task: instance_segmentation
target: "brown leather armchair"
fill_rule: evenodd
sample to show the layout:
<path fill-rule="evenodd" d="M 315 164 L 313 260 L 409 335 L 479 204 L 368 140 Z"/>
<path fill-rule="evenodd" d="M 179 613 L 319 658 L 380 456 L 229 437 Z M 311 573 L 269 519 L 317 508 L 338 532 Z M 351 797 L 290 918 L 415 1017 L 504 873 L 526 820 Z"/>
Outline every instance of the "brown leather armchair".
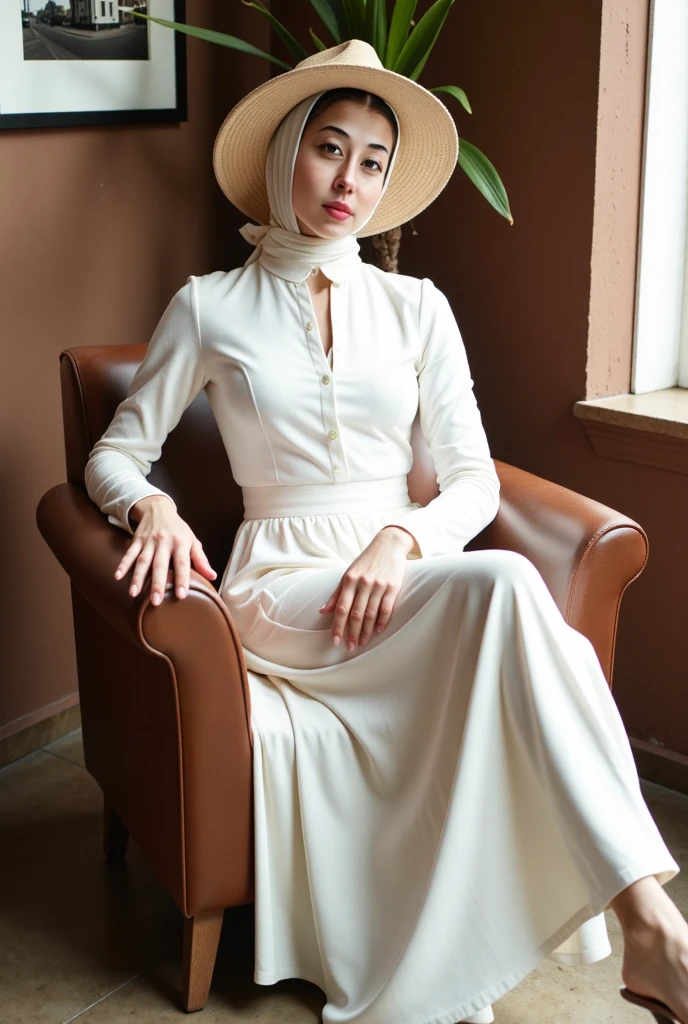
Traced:
<path fill-rule="evenodd" d="M 194 572 L 188 597 L 177 601 L 170 587 L 160 607 L 151 605 L 146 587 L 137 598 L 128 597 L 128 580 L 116 581 L 113 574 L 131 538 L 108 522 L 84 491 L 84 470 L 90 449 L 108 425 L 144 353 L 145 345 L 71 348 L 61 355 L 61 373 L 68 482 L 50 489 L 36 510 L 39 530 L 70 577 L 86 766 L 103 790 L 105 802 L 105 853 L 112 858 L 123 857 L 130 833 L 184 914 L 183 1006 L 188 1010 L 200 1009 L 207 1001 L 224 909 L 252 901 L 252 806 L 250 704 L 240 640 L 227 610 L 211 584 Z M 590 638 L 610 683 L 619 606 L 625 587 L 641 573 L 647 558 L 647 537 L 636 523 L 597 502 L 508 465 L 497 463 L 502 488 L 499 515 L 470 547 L 511 549 L 527 556 L 539 569 L 567 622 Z M 235 483 L 207 398 L 201 392 L 170 435 L 150 479 L 175 498 L 181 516 L 192 525 L 220 578 L 243 513 L 241 490 Z M 414 430 L 414 465 L 408 481 L 412 499 L 426 503 L 437 491 L 434 468 L 418 426 Z"/>

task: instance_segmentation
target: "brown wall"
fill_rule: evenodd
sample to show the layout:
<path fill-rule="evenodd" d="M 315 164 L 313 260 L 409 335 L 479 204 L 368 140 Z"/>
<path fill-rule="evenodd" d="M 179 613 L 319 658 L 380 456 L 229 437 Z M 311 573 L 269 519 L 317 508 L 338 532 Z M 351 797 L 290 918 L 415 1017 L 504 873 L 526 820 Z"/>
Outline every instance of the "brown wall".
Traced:
<path fill-rule="evenodd" d="M 457 83 L 466 89 L 475 111 L 473 118 L 458 112 L 459 132 L 489 153 L 507 185 L 516 221 L 512 229 L 490 209 L 460 172 L 433 206 L 416 220 L 417 237 L 404 229 L 401 272 L 432 278 L 450 297 L 465 338 L 494 455 L 584 492 L 636 518 L 649 532 L 652 558 L 645 573 L 624 598 L 614 689 L 630 733 L 688 755 L 688 708 L 683 698 L 683 581 L 688 575 L 688 546 L 684 543 L 688 477 L 597 458 L 571 408 L 588 388 L 611 391 L 626 378 L 632 231 L 623 238 L 635 215 L 633 168 L 620 168 L 608 149 L 603 167 L 596 158 L 596 138 L 608 146 L 614 135 L 607 105 L 599 103 L 603 0 L 490 0 L 460 0 L 422 78 L 425 85 Z M 238 265 L 247 255 L 234 230 L 242 221 L 216 193 L 208 149 L 223 113 L 251 84 L 245 74 L 266 74 L 265 66 L 192 41 L 189 45 L 190 121 L 178 127 L 5 133 L 0 210 L 0 290 L 6 354 L 1 396 L 4 485 L 3 689 L 0 693 L 0 723 L 15 719 L 74 691 L 71 631 L 64 578 L 35 532 L 32 510 L 43 489 L 63 478 L 56 355 L 65 344 L 146 340 L 169 297 L 190 273 Z M 258 20 L 240 5 L 191 1 L 188 20 L 244 35 Z M 644 46 L 640 0 L 614 0 L 621 64 Z M 588 349 L 612 333 L 618 347 L 588 360 Z M 272 9 L 292 25 L 298 24 L 292 3 L 274 0 Z M 316 18 L 305 2 L 297 9 L 305 30 Z M 603 100 L 615 75 L 603 67 Z M 613 205 L 622 199 L 626 213 L 614 216 Z"/>
<path fill-rule="evenodd" d="M 68 706 L 75 700 L 76 681 L 68 585 L 64 575 L 37 532 L 34 515 L 41 493 L 65 478 L 57 356 L 65 346 L 146 341 L 170 298 L 190 275 L 233 266 L 247 257 L 246 245 L 235 232 L 245 220 L 229 206 L 215 182 L 211 162 L 213 136 L 231 105 L 268 75 L 268 64 L 191 38 L 188 42 L 189 121 L 176 124 L 12 131 L 1 131 L 0 208 L 0 315 L 3 361 L 0 389 L 2 584 L 0 591 L 0 739 Z M 246 37 L 265 50 L 270 38 L 259 17 L 241 5 L 218 0 L 188 0 L 187 21 Z"/>
<path fill-rule="evenodd" d="M 459 115 L 461 133 L 487 152 L 499 168 L 509 193 L 516 224 L 512 228 L 494 214 L 460 175 L 416 224 L 420 236 L 404 235 L 402 272 L 430 277 L 449 294 L 466 341 L 481 407 L 494 455 L 585 493 L 637 519 L 649 533 L 651 557 L 642 579 L 628 590 L 622 607 L 614 691 L 630 734 L 688 754 L 688 702 L 685 698 L 685 580 L 688 574 L 688 546 L 685 542 L 688 476 L 597 458 L 572 410 L 573 402 L 586 396 L 586 373 L 592 394 L 627 389 L 629 333 L 632 329 L 632 287 L 634 244 L 627 227 L 637 219 L 637 175 L 629 156 L 640 135 L 640 124 L 631 140 L 609 118 L 623 119 L 624 111 L 608 103 L 608 90 L 619 82 L 638 98 L 638 79 L 629 80 L 624 62 L 635 60 L 645 44 L 646 25 L 639 13 L 645 2 L 617 0 L 605 3 L 605 33 L 617 31 L 613 45 L 607 37 L 603 68 L 597 167 L 599 61 L 603 21 L 601 0 L 519 0 L 494 0 L 488 3 L 457 3 L 451 15 L 456 29 L 445 36 L 422 76 L 426 85 L 454 83 L 465 88 L 474 108 L 473 117 Z M 614 214 L 614 203 L 626 207 L 624 219 Z M 598 360 L 588 365 L 588 340 Z M 611 332 L 615 346 L 599 349 Z M 610 25 L 610 7 L 619 24 Z"/>
<path fill-rule="evenodd" d="M 685 542 L 688 476 L 597 458 L 571 408 L 576 400 L 596 394 L 615 393 L 629 388 L 647 21 L 648 0 L 461 0 L 452 8 L 446 28 L 422 75 L 423 85 L 457 84 L 466 90 L 474 110 L 472 117 L 454 107 L 460 134 L 484 150 L 498 167 L 507 188 L 515 220 L 513 228 L 492 211 L 459 170 L 439 200 L 414 221 L 418 236 L 404 228 L 400 272 L 430 278 L 449 295 L 466 342 L 479 401 L 494 455 L 591 496 L 637 519 L 650 534 L 651 558 L 644 575 L 627 592 L 622 609 L 615 672 L 615 693 L 630 734 L 688 755 L 688 702 L 684 697 L 686 674 L 683 646 L 688 549 Z M 273 10 L 293 25 L 296 21 L 288 0 L 273 0 Z M 301 38 L 305 39 L 312 16 L 304 11 Z"/>

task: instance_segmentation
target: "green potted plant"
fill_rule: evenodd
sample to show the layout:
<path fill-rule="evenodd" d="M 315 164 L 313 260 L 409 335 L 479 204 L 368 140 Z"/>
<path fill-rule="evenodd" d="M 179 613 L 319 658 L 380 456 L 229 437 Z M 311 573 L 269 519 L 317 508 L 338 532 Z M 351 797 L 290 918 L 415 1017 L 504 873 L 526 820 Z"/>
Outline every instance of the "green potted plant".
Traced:
<path fill-rule="evenodd" d="M 389 18 L 387 0 L 309 0 L 332 42 L 326 44 L 310 27 L 311 53 L 353 38 L 362 39 L 373 46 L 385 68 L 417 81 L 444 26 L 454 0 L 436 0 L 418 20 L 414 21 L 418 0 L 392 0 Z M 200 39 L 259 57 L 288 71 L 310 53 L 260 0 L 240 0 L 267 18 L 292 60 L 291 64 L 236 37 L 216 31 L 151 17 L 129 7 L 119 7 L 158 24 Z M 478 148 L 460 137 L 458 165 L 497 212 L 513 224 L 506 191 L 494 166 Z M 397 272 L 401 230 L 400 226 L 371 237 L 377 263 L 382 269 Z M 428 87 L 430 92 L 450 95 L 465 113 L 472 113 L 465 91 L 454 85 Z"/>

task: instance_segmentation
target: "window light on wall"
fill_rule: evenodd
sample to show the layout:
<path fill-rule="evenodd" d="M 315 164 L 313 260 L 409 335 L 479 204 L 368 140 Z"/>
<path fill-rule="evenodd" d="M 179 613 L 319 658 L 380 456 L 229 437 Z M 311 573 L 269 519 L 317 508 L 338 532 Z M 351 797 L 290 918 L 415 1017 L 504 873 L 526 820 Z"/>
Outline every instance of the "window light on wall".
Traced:
<path fill-rule="evenodd" d="M 653 0 L 651 8 L 643 176 L 632 390 L 636 394 L 679 386 L 688 389 L 688 3 L 684 0 Z"/>

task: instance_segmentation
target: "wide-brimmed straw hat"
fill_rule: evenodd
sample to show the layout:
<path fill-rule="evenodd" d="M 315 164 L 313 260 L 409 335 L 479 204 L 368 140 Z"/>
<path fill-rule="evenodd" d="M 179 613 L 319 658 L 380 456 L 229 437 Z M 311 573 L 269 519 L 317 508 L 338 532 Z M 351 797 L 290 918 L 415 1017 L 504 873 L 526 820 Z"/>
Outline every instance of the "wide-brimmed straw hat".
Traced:
<path fill-rule="evenodd" d="M 399 148 L 389 185 L 373 216 L 358 237 L 364 237 L 399 226 L 419 213 L 434 200 L 446 185 L 456 165 L 458 153 L 458 138 L 453 119 L 445 106 L 435 95 L 409 79 L 384 68 L 373 47 L 364 41 L 354 39 L 307 57 L 291 70 L 273 78 L 253 90 L 230 111 L 216 137 L 213 154 L 213 167 L 220 187 L 233 205 L 260 224 L 269 224 L 270 212 L 265 177 L 266 158 L 272 136 L 280 122 L 294 106 L 311 95 L 339 87 L 351 87 L 375 94 L 387 102 L 396 113 L 400 128 Z"/>

